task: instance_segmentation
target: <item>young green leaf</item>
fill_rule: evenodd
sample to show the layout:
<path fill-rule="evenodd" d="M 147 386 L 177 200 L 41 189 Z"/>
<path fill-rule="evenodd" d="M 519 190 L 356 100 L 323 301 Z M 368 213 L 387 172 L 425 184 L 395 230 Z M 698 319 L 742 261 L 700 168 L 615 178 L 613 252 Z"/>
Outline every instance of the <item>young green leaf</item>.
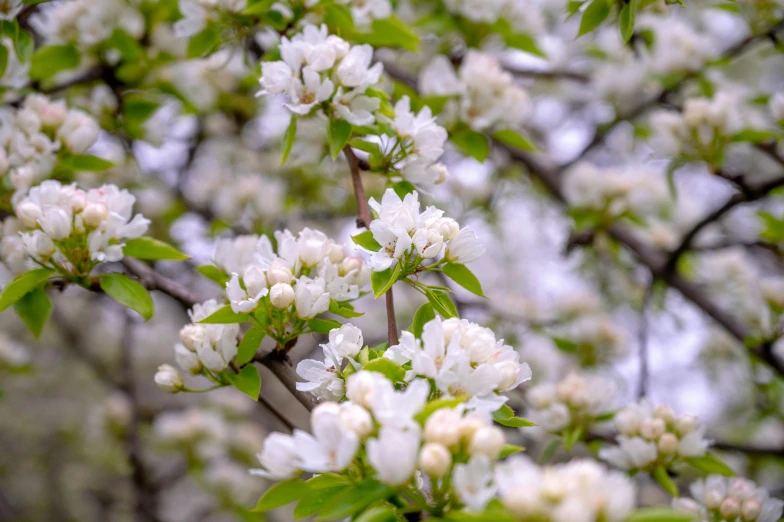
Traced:
<path fill-rule="evenodd" d="M 226 371 L 226 375 L 229 381 L 236 389 L 247 395 L 254 400 L 258 400 L 261 384 L 261 378 L 255 365 L 249 364 L 242 368 L 238 374 Z"/>
<path fill-rule="evenodd" d="M 624 522 L 691 522 L 699 519 L 696 514 L 682 512 L 666 507 L 648 507 L 635 510 Z"/>
<path fill-rule="evenodd" d="M 294 115 L 292 115 L 288 126 L 284 136 L 284 145 L 282 155 L 281 165 L 285 164 L 288 158 L 293 146 L 295 140 L 297 127 L 297 117 Z"/>
<path fill-rule="evenodd" d="M 493 413 L 493 419 L 498 423 L 505 426 L 518 428 L 525 427 L 531 427 L 536 426 L 536 424 L 523 418 L 516 417 L 514 411 L 507 405 L 503 405 L 500 409 Z"/>
<path fill-rule="evenodd" d="M 654 469 L 653 473 L 653 477 L 661 486 L 667 493 L 674 497 L 678 497 L 679 495 L 677 486 L 667 472 L 666 468 L 659 466 Z"/>
<path fill-rule="evenodd" d="M 336 159 L 339 154 L 347 143 L 351 135 L 352 128 L 350 123 L 342 119 L 334 118 L 331 117 L 329 121 L 328 132 L 328 140 L 330 151 L 330 155 L 333 160 Z"/>
<path fill-rule="evenodd" d="M 323 473 L 318 475 L 317 475 L 306 481 L 309 488 L 314 491 L 328 488 L 332 488 L 340 486 L 349 485 L 351 481 L 344 476 L 334 473 Z"/>
<path fill-rule="evenodd" d="M 511 31 L 503 34 L 504 41 L 508 46 L 528 53 L 537 56 L 545 58 L 547 57 L 546 55 L 538 45 L 536 41 L 530 36 L 526 34 Z"/>
<path fill-rule="evenodd" d="M 204 29 L 190 38 L 188 42 L 187 51 L 187 58 L 191 59 L 201 57 L 209 53 L 215 49 L 220 42 L 220 35 L 216 29 L 216 28 L 211 25 L 207 25 Z"/>
<path fill-rule="evenodd" d="M 342 327 L 342 325 L 337 321 L 326 319 L 309 319 L 308 322 L 308 326 L 311 331 L 316 333 L 325 334 L 329 334 L 331 330 Z"/>
<path fill-rule="evenodd" d="M 480 283 L 476 276 L 473 274 L 469 268 L 462 264 L 447 263 L 442 269 L 443 273 L 465 289 L 481 297 L 485 297 Z"/>
<path fill-rule="evenodd" d="M 444 408 L 453 408 L 466 401 L 466 396 L 460 396 L 455 398 L 444 398 L 433 400 L 427 403 L 420 412 L 415 415 L 414 418 L 420 425 L 424 426 L 425 421 L 434 413 L 438 410 Z"/>
<path fill-rule="evenodd" d="M 583 13 L 578 34 L 578 37 L 588 33 L 597 28 L 610 14 L 610 6 L 607 0 L 592 0 Z"/>
<path fill-rule="evenodd" d="M 371 32 L 355 34 L 353 39 L 359 43 L 366 43 L 376 47 L 402 48 L 414 52 L 418 52 L 420 41 L 418 35 L 404 22 L 395 16 L 391 16 L 386 18 L 373 20 Z"/>
<path fill-rule="evenodd" d="M 524 451 L 525 447 L 511 444 L 504 444 L 500 453 L 499 458 L 504 458 L 511 455 Z"/>
<path fill-rule="evenodd" d="M 236 313 L 232 310 L 230 305 L 225 305 L 206 318 L 198 322 L 201 324 L 231 324 L 249 322 L 249 315 L 244 313 Z"/>
<path fill-rule="evenodd" d="M 344 489 L 341 493 L 337 495 L 329 502 L 321 513 L 317 520 L 322 521 L 340 519 L 354 515 L 373 503 L 386 498 L 395 491 L 376 480 L 367 480 L 349 488 Z"/>
<path fill-rule="evenodd" d="M 623 6 L 619 15 L 619 26 L 621 35 L 624 42 L 629 42 L 633 34 L 634 30 L 637 5 L 637 0 L 628 0 Z"/>
<path fill-rule="evenodd" d="M 423 328 L 426 323 L 435 318 L 435 312 L 432 305 L 430 303 L 426 303 L 419 307 L 414 316 L 411 328 L 411 331 L 415 337 L 420 338 L 422 334 Z"/>
<path fill-rule="evenodd" d="M 42 80 L 50 78 L 60 71 L 74 69 L 79 65 L 80 55 L 76 48 L 72 45 L 52 45 L 39 48 L 32 56 L 29 74 L 31 79 Z"/>
<path fill-rule="evenodd" d="M 371 272 L 371 284 L 375 298 L 381 297 L 390 288 L 391 288 L 400 273 L 400 264 L 396 263 L 393 267 L 381 272 Z"/>
<path fill-rule="evenodd" d="M 7 67 L 9 54 L 8 49 L 4 46 L 0 45 L 0 76 L 3 76 Z"/>
<path fill-rule="evenodd" d="M 330 29 L 337 30 L 338 34 L 343 34 L 344 36 L 353 32 L 354 30 L 354 21 L 351 12 L 346 6 L 335 3 L 333 3 L 327 6 L 323 21 Z"/>
<path fill-rule="evenodd" d="M 213 281 L 219 285 L 224 286 L 229 281 L 229 277 L 220 269 L 213 265 L 202 265 L 198 267 L 195 270 L 205 277 Z"/>
<path fill-rule="evenodd" d="M 395 510 L 389 505 L 382 505 L 369 508 L 360 514 L 355 520 L 355 522 L 395 522 L 397 519 Z"/>
<path fill-rule="evenodd" d="M 434 310 L 439 313 L 442 317 L 447 318 L 458 317 L 458 313 L 455 305 L 452 301 L 448 294 L 442 291 L 438 291 L 428 288 L 426 291 L 426 296 L 429 302 L 433 307 Z"/>
<path fill-rule="evenodd" d="M 52 306 L 45 289 L 39 287 L 28 293 L 14 304 L 14 308 L 17 314 L 25 323 L 36 338 L 39 338 L 43 328 L 51 314 Z"/>
<path fill-rule="evenodd" d="M 352 318 L 359 317 L 365 314 L 358 312 L 354 310 L 352 306 L 348 303 L 342 303 L 338 302 L 334 299 L 330 299 L 330 304 L 329 311 L 334 314 L 346 318 Z"/>
<path fill-rule="evenodd" d="M 134 310 L 146 320 L 151 319 L 154 313 L 154 308 L 152 298 L 144 286 L 138 282 L 129 278 L 122 274 L 113 272 L 104 274 L 100 277 L 100 286 L 103 291 L 125 306 Z"/>
<path fill-rule="evenodd" d="M 455 146 L 466 155 L 474 158 L 478 161 L 483 162 L 488 156 L 490 150 L 487 138 L 482 134 L 471 129 L 466 125 L 459 125 L 451 132 L 449 137 Z"/>
<path fill-rule="evenodd" d="M 325 507 L 332 499 L 345 490 L 350 488 L 350 486 L 335 486 L 327 488 L 314 490 L 303 496 L 298 503 L 294 510 L 294 519 L 297 520 L 315 515 Z"/>
<path fill-rule="evenodd" d="M 498 130 L 493 134 L 493 138 L 509 146 L 525 151 L 534 152 L 536 148 L 528 139 L 519 133 L 510 129 Z"/>
<path fill-rule="evenodd" d="M 17 56 L 20 62 L 25 63 L 30 61 L 34 53 L 35 48 L 33 36 L 25 30 L 19 29 L 16 33 L 14 40 L 14 48 Z"/>
<path fill-rule="evenodd" d="M 67 155 L 62 157 L 61 162 L 64 166 L 72 170 L 79 171 L 103 171 L 113 166 L 113 163 L 105 159 L 93 155 L 84 154 L 80 155 Z"/>
<path fill-rule="evenodd" d="M 707 453 L 701 457 L 689 457 L 685 459 L 688 464 L 697 469 L 707 474 L 715 474 L 727 476 L 735 476 L 735 472 L 724 462 L 713 454 L 711 453 Z"/>
<path fill-rule="evenodd" d="M 364 232 L 351 236 L 353 242 L 357 245 L 369 251 L 375 252 L 379 251 L 382 247 L 374 238 L 372 232 L 369 230 L 364 231 Z"/>
<path fill-rule="evenodd" d="M 252 360 L 258 350 L 265 335 L 265 333 L 260 330 L 251 327 L 244 335 L 239 344 L 238 352 L 235 358 L 235 363 L 238 365 L 242 365 Z"/>
<path fill-rule="evenodd" d="M 138 238 L 127 240 L 123 248 L 123 254 L 128 256 L 146 260 L 187 260 L 189 257 L 181 252 L 172 245 L 148 236 L 144 236 Z"/>
<path fill-rule="evenodd" d="M 5 286 L 0 297 L 0 313 L 17 302 L 28 293 L 49 279 L 55 272 L 49 269 L 42 268 L 28 271 L 18 276 Z"/>
<path fill-rule="evenodd" d="M 384 357 L 380 357 L 372 360 L 363 366 L 363 370 L 381 373 L 393 382 L 402 382 L 405 377 L 405 369 L 390 359 Z"/>
<path fill-rule="evenodd" d="M 304 481 L 297 479 L 290 479 L 276 484 L 269 488 L 259 500 L 256 506 L 251 510 L 254 512 L 264 512 L 288 504 L 297 500 L 310 493 L 310 488 Z"/>

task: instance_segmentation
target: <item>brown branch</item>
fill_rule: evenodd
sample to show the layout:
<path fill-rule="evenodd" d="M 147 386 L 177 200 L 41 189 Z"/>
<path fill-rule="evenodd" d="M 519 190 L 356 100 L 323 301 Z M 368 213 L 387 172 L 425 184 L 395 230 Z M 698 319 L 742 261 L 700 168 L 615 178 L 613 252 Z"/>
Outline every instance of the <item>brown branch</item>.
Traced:
<path fill-rule="evenodd" d="M 165 277 L 143 262 L 126 256 L 123 260 L 123 264 L 130 273 L 136 276 L 145 287 L 149 290 L 157 290 L 176 300 L 187 307 L 191 307 L 201 301 L 198 295 L 186 287 Z"/>
<path fill-rule="evenodd" d="M 717 441 L 712 444 L 712 448 L 723 451 L 743 453 L 750 456 L 784 458 L 784 446 L 775 448 L 764 447 L 740 444 L 735 444 L 719 441 Z"/>
<path fill-rule="evenodd" d="M 362 182 L 359 162 L 354 152 L 349 145 L 346 145 L 343 150 L 348 162 L 357 204 L 358 214 L 356 222 L 358 227 L 368 229 L 372 220 L 369 209 L 366 196 Z M 398 344 L 398 334 L 394 309 L 394 300 L 392 288 L 389 288 L 385 295 L 385 299 L 388 328 L 388 339 L 389 347 Z"/>

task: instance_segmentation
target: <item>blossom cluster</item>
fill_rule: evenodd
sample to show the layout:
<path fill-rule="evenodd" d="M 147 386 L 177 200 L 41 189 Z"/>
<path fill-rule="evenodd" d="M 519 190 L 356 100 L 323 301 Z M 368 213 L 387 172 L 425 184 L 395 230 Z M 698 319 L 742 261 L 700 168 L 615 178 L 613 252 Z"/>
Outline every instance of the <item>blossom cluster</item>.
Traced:
<path fill-rule="evenodd" d="M 690 415 L 676 416 L 669 406 L 660 406 L 654 409 L 645 399 L 639 403 L 628 406 L 615 414 L 614 423 L 619 434 L 617 438 L 618 446 L 602 449 L 599 454 L 601 458 L 622 469 L 631 470 L 651 470 L 659 466 L 667 467 L 676 461 L 691 457 L 700 457 L 705 455 L 710 442 L 704 438 L 703 428 L 698 426 L 696 418 Z"/>
<path fill-rule="evenodd" d="M 296 237 L 287 230 L 276 232 L 277 254 L 268 236 L 261 236 L 257 242 L 254 262 L 243 268 L 242 275 L 234 272 L 225 287 L 232 309 L 236 313 L 247 313 L 256 309 L 260 300 L 267 295 L 272 306 L 280 310 L 287 310 L 294 304 L 299 319 L 310 319 L 328 310 L 332 299 L 338 302 L 350 301 L 359 297 L 360 291 L 369 281 L 370 271 L 360 257 L 346 256 L 342 245 L 337 244 L 320 231 L 304 228 Z"/>
<path fill-rule="evenodd" d="M 134 215 L 132 209 L 136 198 L 127 191 L 110 184 L 85 191 L 73 184 L 64 185 L 54 180 L 47 180 L 30 190 L 29 194 L 16 205 L 15 212 L 23 227 L 21 238 L 24 250 L 36 263 L 75 275 L 88 275 L 96 263 L 119 261 L 123 256 L 124 240 L 141 237 L 148 228 L 149 220 L 139 214 Z"/>
<path fill-rule="evenodd" d="M 0 112 L 0 176 L 7 174 L 12 187 L 20 193 L 51 173 L 56 163 L 58 150 L 64 147 L 71 154 L 82 154 L 97 141 L 100 130 L 98 123 L 90 115 L 77 109 L 69 109 L 63 100 L 54 101 L 41 94 L 30 94 L 19 109 L 5 109 Z"/>
<path fill-rule="evenodd" d="M 457 101 L 446 103 L 440 117 L 447 121 L 461 121 L 466 123 L 473 129 L 479 131 L 486 130 L 492 127 L 501 128 L 520 128 L 531 111 L 531 104 L 528 93 L 522 87 L 515 85 L 511 74 L 503 69 L 498 59 L 488 54 L 472 50 L 466 53 L 457 72 L 447 57 L 440 55 L 434 58 L 421 72 L 418 80 L 420 93 L 425 96 L 455 96 Z"/>
<path fill-rule="evenodd" d="M 690 486 L 691 498 L 679 498 L 673 500 L 673 505 L 677 510 L 687 513 L 696 514 L 701 522 L 776 522 L 781 517 L 784 501 L 770 497 L 768 492 L 763 488 L 758 487 L 750 480 L 740 477 L 727 477 L 716 475 L 711 475 L 703 479 L 698 480 Z"/>
<path fill-rule="evenodd" d="M 390 0 L 339 0 L 339 3 L 347 6 L 350 11 L 356 27 L 363 30 L 369 29 L 373 20 L 384 19 L 392 15 L 392 5 Z M 307 0 L 306 5 L 317 2 L 314 0 Z"/>
<path fill-rule="evenodd" d="M 204 29 L 209 21 L 219 19 L 222 12 L 231 13 L 240 13 L 246 6 L 248 0 L 178 0 L 178 8 L 183 17 L 174 24 L 174 30 L 176 35 L 180 37 L 189 37 L 194 35 Z"/>
<path fill-rule="evenodd" d="M 399 263 L 403 263 L 404 267 L 416 268 L 422 260 L 436 258 L 444 250 L 444 260 L 453 263 L 465 264 L 479 258 L 486 250 L 478 241 L 476 233 L 470 226 L 462 227 L 453 219 L 443 216 L 444 212 L 431 205 L 421 212 L 417 191 L 407 194 L 402 199 L 393 189 L 387 189 L 382 198 L 380 203 L 371 197 L 369 205 L 379 216 L 371 222 L 369 227 L 374 239 L 380 246 L 379 251 L 371 251 L 370 265 L 373 271 L 383 271 Z"/>
<path fill-rule="evenodd" d="M 223 307 L 216 300 L 209 300 L 194 306 L 188 313 L 192 323 L 185 326 L 181 329 L 179 334 L 180 342 L 175 345 L 175 358 L 182 369 L 192 374 L 200 374 L 204 368 L 211 371 L 218 372 L 225 370 L 237 354 L 238 346 L 239 324 L 202 324 L 198 323 Z M 182 382 L 175 379 L 173 383 L 174 388 L 182 387 Z M 164 378 L 164 374 L 159 371 L 155 379 Z"/>
<path fill-rule="evenodd" d="M 90 0 L 75 0 L 67 2 L 59 2 L 48 4 L 31 16 L 30 24 L 37 34 L 42 36 L 47 44 L 53 45 L 74 43 L 81 49 L 91 48 L 110 37 L 115 30 L 119 29 L 136 39 L 141 38 L 145 30 L 145 20 L 140 11 L 130 3 L 124 0 L 103 0 L 97 3 Z"/>
<path fill-rule="evenodd" d="M 612 380 L 602 375 L 585 375 L 572 372 L 556 384 L 546 382 L 530 387 L 525 395 L 531 407 L 526 416 L 546 432 L 560 433 L 568 429 L 580 429 L 585 434 L 595 425 L 604 421 L 613 411 L 613 400 L 617 388 Z"/>
<path fill-rule="evenodd" d="M 364 126 L 375 122 L 375 112 L 381 107 L 379 98 L 366 95 L 367 89 L 378 82 L 383 71 L 382 63 L 372 64 L 373 48 L 369 45 L 351 45 L 340 37 L 328 34 L 326 26 L 308 25 L 291 39 L 284 37 L 281 42 L 280 49 L 282 61 L 262 62 L 261 94 L 285 94 L 288 100 L 286 107 L 294 114 L 307 115 L 317 107 L 329 106 L 328 115 L 345 120 L 353 125 Z"/>

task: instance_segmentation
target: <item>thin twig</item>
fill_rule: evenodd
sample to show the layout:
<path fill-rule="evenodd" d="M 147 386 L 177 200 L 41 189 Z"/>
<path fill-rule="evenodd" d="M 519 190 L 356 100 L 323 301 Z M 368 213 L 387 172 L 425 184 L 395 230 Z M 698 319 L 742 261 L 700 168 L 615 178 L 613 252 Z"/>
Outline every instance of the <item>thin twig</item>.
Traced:
<path fill-rule="evenodd" d="M 295 429 L 295 425 L 289 420 L 287 416 L 282 413 L 279 409 L 262 395 L 260 394 L 257 401 L 263 405 L 289 429 L 289 431 L 293 431 Z"/>
<path fill-rule="evenodd" d="M 640 322 L 638 334 L 639 354 L 640 369 L 637 398 L 641 399 L 647 396 L 649 387 L 649 381 L 650 377 L 649 372 L 648 349 L 648 330 L 649 324 L 648 311 L 652 297 L 655 280 L 651 274 L 650 281 L 646 286 L 642 302 L 640 313 Z"/>

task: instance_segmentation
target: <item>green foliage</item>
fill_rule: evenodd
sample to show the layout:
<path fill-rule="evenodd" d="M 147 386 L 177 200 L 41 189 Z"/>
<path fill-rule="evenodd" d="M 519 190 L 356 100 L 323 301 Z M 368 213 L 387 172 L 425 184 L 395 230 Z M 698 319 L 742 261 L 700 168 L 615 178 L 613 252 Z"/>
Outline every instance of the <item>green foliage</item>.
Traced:
<path fill-rule="evenodd" d="M 724 462 L 713 454 L 709 452 L 701 457 L 689 457 L 685 459 L 688 464 L 706 474 L 714 474 L 728 476 L 734 476 L 735 474 L 733 470 Z"/>
<path fill-rule="evenodd" d="M 595 30 L 609 15 L 611 10 L 610 5 L 607 0 L 592 0 L 583 13 L 581 20 L 578 36 L 582 36 Z"/>
<path fill-rule="evenodd" d="M 420 425 L 424 426 L 424 424 L 429 417 L 438 410 L 444 408 L 453 408 L 466 401 L 466 396 L 451 398 L 444 398 L 433 400 L 427 403 L 421 411 L 415 415 L 415 419 Z"/>
<path fill-rule="evenodd" d="M 496 131 L 493 135 L 493 138 L 511 147 L 526 151 L 532 152 L 536 150 L 536 147 L 525 137 L 521 134 L 510 129 Z"/>
<path fill-rule="evenodd" d="M 679 494 L 677 486 L 664 467 L 659 466 L 654 469 L 652 474 L 654 478 L 665 491 L 674 497 L 678 497 Z"/>
<path fill-rule="evenodd" d="M 359 317 L 365 314 L 358 312 L 354 310 L 351 304 L 347 303 L 342 303 L 338 302 L 334 299 L 330 299 L 330 304 L 329 311 L 334 314 L 346 318 L 352 318 Z"/>
<path fill-rule="evenodd" d="M 396 263 L 394 266 L 384 271 L 378 272 L 374 271 L 371 275 L 371 285 L 375 297 L 378 298 L 385 294 L 388 289 L 391 288 L 394 283 L 397 279 L 401 271 L 400 264 Z"/>
<path fill-rule="evenodd" d="M 380 357 L 370 361 L 363 366 L 363 370 L 377 372 L 382 374 L 393 382 L 402 382 L 404 379 L 406 371 L 401 366 L 390 359 L 382 357 Z"/>
<path fill-rule="evenodd" d="M 124 255 L 146 260 L 187 260 L 189 257 L 181 252 L 172 245 L 148 236 L 144 236 L 138 238 L 127 240 L 123 249 Z"/>
<path fill-rule="evenodd" d="M 458 317 L 458 312 L 454 303 L 446 292 L 428 287 L 425 291 L 425 295 L 435 311 L 439 313 L 442 317 L 447 318 Z"/>
<path fill-rule="evenodd" d="M 423 328 L 426 323 L 435 318 L 435 312 L 433 306 L 429 303 L 425 303 L 417 309 L 412 323 L 411 330 L 415 337 L 420 338 L 422 334 Z"/>
<path fill-rule="evenodd" d="M 258 399 L 261 387 L 261 378 L 255 365 L 251 364 L 248 364 L 241 369 L 237 374 L 230 372 L 226 372 L 227 379 L 236 389 L 247 395 L 255 401 Z"/>
<path fill-rule="evenodd" d="M 208 54 L 217 48 L 220 43 L 220 32 L 212 25 L 207 25 L 202 31 L 192 36 L 188 42 L 187 50 L 186 54 L 187 58 L 198 58 Z"/>
<path fill-rule="evenodd" d="M 357 245 L 367 250 L 374 252 L 380 251 L 382 247 L 375 239 L 371 231 L 367 230 L 363 232 L 352 236 L 351 237 L 353 242 Z"/>
<path fill-rule="evenodd" d="M 689 522 L 697 520 L 697 516 L 693 514 L 676 511 L 673 509 L 665 507 L 650 507 L 636 510 L 627 518 L 625 522 Z"/>
<path fill-rule="evenodd" d="M 515 416 L 515 412 L 507 405 L 503 405 L 500 409 L 493 413 L 493 419 L 498 423 L 504 426 L 516 428 L 529 427 L 537 426 L 532 422 Z"/>
<path fill-rule="evenodd" d="M 624 42 L 629 42 L 634 32 L 635 20 L 638 0 L 629 0 L 624 3 L 619 15 L 619 27 L 622 38 Z"/>
<path fill-rule="evenodd" d="M 52 45 L 39 48 L 32 56 L 30 72 L 29 73 L 31 78 L 37 80 L 44 80 L 50 78 L 59 72 L 65 70 L 74 69 L 79 65 L 80 59 L 80 54 L 76 48 L 72 45 Z"/>
<path fill-rule="evenodd" d="M 55 272 L 50 269 L 43 268 L 28 271 L 18 276 L 5 286 L 0 297 L 0 312 L 15 304 L 23 297 L 47 281 Z"/>
<path fill-rule="evenodd" d="M 467 290 L 481 297 L 485 297 L 480 283 L 478 279 L 469 268 L 462 264 L 448 263 L 442 267 L 443 273 L 455 282 Z"/>
<path fill-rule="evenodd" d="M 231 324 L 249 322 L 249 315 L 244 313 L 236 313 L 232 310 L 230 305 L 225 305 L 209 316 L 198 322 L 202 324 Z"/>
<path fill-rule="evenodd" d="M 43 328 L 51 315 L 52 307 L 50 300 L 45 289 L 39 287 L 26 294 L 14 304 L 14 309 L 17 314 L 23 321 L 36 338 L 39 338 Z"/>
<path fill-rule="evenodd" d="M 284 136 L 284 147 L 283 147 L 281 164 L 285 164 L 289 156 L 293 146 L 295 140 L 297 127 L 297 117 L 294 115 L 292 115 Z"/>
<path fill-rule="evenodd" d="M 151 319 L 154 313 L 154 308 L 152 298 L 144 286 L 140 283 L 127 277 L 124 274 L 114 273 L 103 274 L 100 278 L 100 286 L 103 291 L 125 306 L 135 311 L 146 320 Z"/>
<path fill-rule="evenodd" d="M 462 152 L 466 155 L 472 157 L 478 161 L 482 162 L 488 157 L 490 148 L 487 138 L 482 134 L 473 130 L 466 125 L 462 124 L 457 126 L 450 132 L 449 137 L 453 144 Z"/>
<path fill-rule="evenodd" d="M 92 155 L 85 154 L 77 155 L 70 155 L 66 154 L 61 156 L 60 160 L 62 165 L 75 171 L 102 171 L 112 167 L 114 164 L 108 160 Z"/>
<path fill-rule="evenodd" d="M 213 265 L 202 265 L 198 267 L 195 270 L 205 277 L 213 281 L 219 285 L 224 286 L 230 279 L 222 270 Z"/>
<path fill-rule="evenodd" d="M 311 331 L 317 333 L 324 334 L 328 334 L 333 329 L 340 328 L 342 324 L 337 321 L 326 319 L 309 319 L 308 322 L 308 326 Z"/>
<path fill-rule="evenodd" d="M 264 332 L 255 328 L 250 328 L 244 335 L 238 346 L 238 352 L 235 358 L 235 363 L 238 365 L 246 364 L 252 360 L 259 348 L 265 336 Z"/>
<path fill-rule="evenodd" d="M 300 499 L 311 491 L 307 483 L 298 479 L 290 479 L 276 484 L 269 488 L 259 500 L 256 506 L 253 510 L 255 512 L 264 512 L 290 503 Z"/>
<path fill-rule="evenodd" d="M 330 155 L 333 160 L 336 159 L 348 141 L 351 135 L 352 127 L 350 123 L 342 119 L 330 117 L 328 129 L 328 139 Z"/>
<path fill-rule="evenodd" d="M 399 48 L 418 53 L 420 41 L 418 35 L 404 22 L 395 16 L 391 16 L 387 18 L 373 20 L 371 31 L 367 33 L 357 33 L 353 35 L 352 39 L 359 43 L 366 43 L 376 47 L 382 47 Z"/>

